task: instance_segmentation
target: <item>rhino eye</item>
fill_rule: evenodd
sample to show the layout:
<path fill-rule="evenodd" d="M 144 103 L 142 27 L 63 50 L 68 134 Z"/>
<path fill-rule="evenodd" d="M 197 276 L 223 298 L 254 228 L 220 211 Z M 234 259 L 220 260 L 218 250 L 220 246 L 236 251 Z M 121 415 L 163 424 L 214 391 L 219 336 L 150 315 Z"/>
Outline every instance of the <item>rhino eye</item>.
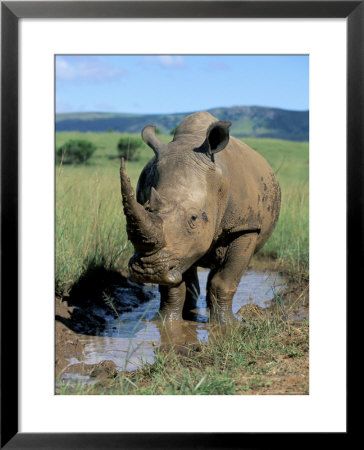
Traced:
<path fill-rule="evenodd" d="M 197 226 L 198 220 L 198 216 L 194 214 L 195 215 L 191 215 L 191 216 L 188 222 L 189 222 L 189 224 L 191 228 L 195 228 Z"/>

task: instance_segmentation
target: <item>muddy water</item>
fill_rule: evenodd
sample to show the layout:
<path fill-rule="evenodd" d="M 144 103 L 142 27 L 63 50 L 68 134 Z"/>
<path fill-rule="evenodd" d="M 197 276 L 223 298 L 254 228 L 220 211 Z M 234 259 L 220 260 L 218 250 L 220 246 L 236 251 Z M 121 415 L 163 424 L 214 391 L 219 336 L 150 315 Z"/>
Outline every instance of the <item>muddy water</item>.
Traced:
<path fill-rule="evenodd" d="M 136 298 L 132 298 L 132 291 L 127 292 L 122 288 L 115 288 L 113 296 L 119 301 L 126 302 L 132 306 L 129 311 L 123 313 L 116 319 L 105 315 L 106 327 L 94 335 L 80 335 L 80 340 L 83 345 L 83 352 L 69 359 L 70 370 L 65 372 L 61 377 L 64 382 L 88 382 L 84 376 L 80 381 L 80 374 L 72 374 L 72 365 L 80 363 L 87 364 L 97 364 L 103 361 L 112 361 L 118 371 L 130 371 L 138 369 L 147 363 L 153 363 L 155 349 L 161 345 L 195 343 L 208 340 L 209 336 L 208 313 L 206 302 L 206 286 L 208 271 L 199 271 L 199 277 L 201 293 L 196 306 L 194 322 L 186 321 L 182 323 L 162 324 L 152 319 L 157 317 L 160 300 L 157 286 L 146 286 L 145 289 L 150 297 L 149 301 L 139 304 Z M 286 288 L 285 281 L 277 272 L 255 272 L 249 269 L 243 276 L 233 300 L 233 314 L 237 313 L 241 307 L 247 304 L 255 304 L 263 308 L 268 306 L 275 295 Z"/>

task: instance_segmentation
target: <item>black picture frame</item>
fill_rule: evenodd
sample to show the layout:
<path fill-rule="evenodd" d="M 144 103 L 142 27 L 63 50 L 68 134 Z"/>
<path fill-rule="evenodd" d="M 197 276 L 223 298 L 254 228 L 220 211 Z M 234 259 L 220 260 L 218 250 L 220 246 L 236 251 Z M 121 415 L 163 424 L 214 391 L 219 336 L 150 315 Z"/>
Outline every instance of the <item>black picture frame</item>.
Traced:
<path fill-rule="evenodd" d="M 57 449 L 73 448 L 104 449 L 171 448 L 175 449 L 190 448 L 254 448 L 262 446 L 263 440 L 270 443 L 273 436 L 269 434 L 241 433 L 67 433 L 18 433 L 18 358 L 17 325 L 13 323 L 18 314 L 18 185 L 18 23 L 21 18 L 244 18 L 347 18 L 347 254 L 347 304 L 360 291 L 359 285 L 363 272 L 363 203 L 364 99 L 364 1 L 258 1 L 199 1 L 193 2 L 179 1 L 167 2 L 163 1 L 71 2 L 26 2 L 6 1 L 1 3 L 1 216 L 1 416 L 1 448 L 18 449 L 48 448 Z M 292 435 L 279 435 L 280 446 L 286 446 Z M 310 437 L 307 432 L 300 439 L 301 444 Z M 342 437 L 348 437 L 347 433 L 339 433 Z"/>

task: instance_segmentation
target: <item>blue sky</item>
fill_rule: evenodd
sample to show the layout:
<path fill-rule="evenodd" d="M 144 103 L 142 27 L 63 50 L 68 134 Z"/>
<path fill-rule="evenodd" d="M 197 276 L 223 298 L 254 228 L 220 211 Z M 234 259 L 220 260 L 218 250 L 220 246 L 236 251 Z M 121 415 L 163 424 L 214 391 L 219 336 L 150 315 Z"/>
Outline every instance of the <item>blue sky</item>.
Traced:
<path fill-rule="evenodd" d="M 108 55 L 56 55 L 56 112 L 92 112 L 157 113 L 189 112 L 217 107 L 227 107 L 236 105 L 253 106 L 265 106 L 296 110 L 309 110 L 309 60 L 307 55 L 170 55 L 140 55 L 130 56 Z"/>

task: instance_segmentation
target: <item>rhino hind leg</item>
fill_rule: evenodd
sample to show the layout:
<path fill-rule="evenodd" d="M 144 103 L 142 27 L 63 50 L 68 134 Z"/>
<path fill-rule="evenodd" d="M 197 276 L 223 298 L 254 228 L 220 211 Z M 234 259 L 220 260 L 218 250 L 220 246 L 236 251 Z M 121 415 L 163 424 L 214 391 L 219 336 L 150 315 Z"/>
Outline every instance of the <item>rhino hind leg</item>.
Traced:
<path fill-rule="evenodd" d="M 186 285 L 183 280 L 179 285 L 175 286 L 169 286 L 159 285 L 159 289 L 161 301 L 160 308 L 157 319 L 159 318 L 167 322 L 174 321 L 182 320 L 182 316 L 183 306 L 185 301 L 186 295 Z"/>
<path fill-rule="evenodd" d="M 248 233 L 240 236 L 230 243 L 227 249 L 225 260 L 222 266 L 212 270 L 209 275 L 207 285 L 207 303 L 210 309 L 210 322 L 225 323 L 237 321 L 232 312 L 232 300 L 242 276 L 247 268 L 251 258 L 254 253 L 257 241 L 258 233 Z"/>

